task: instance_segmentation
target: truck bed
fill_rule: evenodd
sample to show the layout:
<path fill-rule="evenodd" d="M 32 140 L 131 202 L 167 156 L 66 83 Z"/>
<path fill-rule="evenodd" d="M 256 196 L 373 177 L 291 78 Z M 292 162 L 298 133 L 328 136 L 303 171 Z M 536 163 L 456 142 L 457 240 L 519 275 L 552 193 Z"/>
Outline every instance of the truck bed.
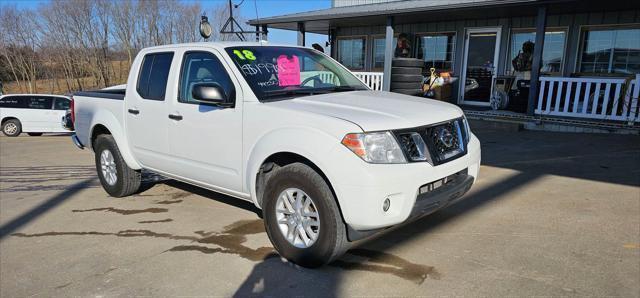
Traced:
<path fill-rule="evenodd" d="M 90 145 L 91 129 L 99 116 L 102 122 L 107 121 L 106 125 L 115 130 L 113 134 L 118 134 L 118 137 L 124 130 L 124 107 L 125 89 L 106 89 L 101 90 L 75 92 L 73 96 L 74 102 L 76 120 L 74 124 L 76 134 L 81 143 L 85 145 Z"/>
<path fill-rule="evenodd" d="M 78 96 L 92 98 L 102 98 L 109 99 L 124 100 L 125 94 L 126 89 L 101 89 L 103 90 L 85 91 L 76 92 L 75 91 L 74 96 Z"/>

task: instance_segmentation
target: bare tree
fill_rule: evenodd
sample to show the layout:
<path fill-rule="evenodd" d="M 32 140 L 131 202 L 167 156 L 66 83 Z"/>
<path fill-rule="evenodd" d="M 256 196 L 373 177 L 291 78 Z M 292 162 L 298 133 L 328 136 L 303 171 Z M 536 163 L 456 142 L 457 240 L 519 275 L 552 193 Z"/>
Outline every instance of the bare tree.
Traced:
<path fill-rule="evenodd" d="M 123 49 L 127 54 L 128 62 L 127 66 L 130 67 L 136 50 L 135 45 L 135 38 L 139 33 L 138 27 L 135 20 L 138 18 L 137 10 L 135 9 L 135 5 L 132 0 L 122 0 L 116 5 L 111 5 L 110 13 L 113 20 L 113 35 Z"/>
<path fill-rule="evenodd" d="M 15 71 L 15 75 L 19 75 L 22 80 L 27 82 L 27 91 L 32 93 L 37 91 L 37 74 L 39 66 L 37 51 L 40 44 L 40 35 L 37 30 L 38 26 L 36 22 L 36 14 L 30 10 L 19 10 L 14 7 L 8 7 L 2 10 L 1 21 L 0 26 L 9 46 L 3 47 L 3 55 L 10 65 L 10 68 Z"/>
<path fill-rule="evenodd" d="M 18 9 L 14 6 L 0 5 L 0 70 L 4 79 L 14 80 L 17 87 L 21 92 L 35 92 L 39 90 L 38 80 L 48 79 L 47 84 L 39 83 L 50 92 L 55 90 L 68 92 L 88 88 L 103 87 L 125 80 L 129 69 L 137 52 L 145 47 L 167 44 L 202 41 L 198 29 L 201 14 L 206 11 L 213 29 L 212 41 L 237 40 L 236 35 L 219 33 L 229 16 L 228 6 L 220 1 L 217 5 L 204 7 L 198 3 L 187 3 L 177 0 L 120 0 L 116 1 L 92 0 L 66 0 L 64 1 L 53 1 L 40 5 L 39 9 Z M 234 14 L 240 23 L 244 22 L 239 10 L 235 9 Z"/>

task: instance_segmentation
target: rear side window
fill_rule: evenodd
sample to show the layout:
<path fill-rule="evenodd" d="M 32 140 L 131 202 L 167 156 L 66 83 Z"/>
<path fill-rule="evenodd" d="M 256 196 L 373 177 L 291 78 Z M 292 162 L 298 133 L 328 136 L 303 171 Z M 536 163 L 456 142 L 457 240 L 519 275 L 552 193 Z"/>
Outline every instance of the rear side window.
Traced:
<path fill-rule="evenodd" d="M 7 96 L 0 99 L 0 107 L 3 108 L 26 108 L 26 100 L 25 102 L 26 97 L 11 96 Z"/>
<path fill-rule="evenodd" d="M 174 53 L 156 53 L 154 54 L 149 54 L 145 55 L 140 72 L 137 85 L 137 91 L 140 96 L 145 99 L 156 100 L 164 100 L 169 72 Z"/>
<path fill-rule="evenodd" d="M 51 109 L 52 107 L 53 102 L 53 98 L 51 97 L 35 96 L 31 96 L 33 97 L 29 97 L 29 99 L 27 102 L 27 108 L 32 109 Z"/>
<path fill-rule="evenodd" d="M 68 99 L 62 98 L 55 98 L 54 107 L 55 110 L 66 110 L 70 108 L 70 102 Z"/>

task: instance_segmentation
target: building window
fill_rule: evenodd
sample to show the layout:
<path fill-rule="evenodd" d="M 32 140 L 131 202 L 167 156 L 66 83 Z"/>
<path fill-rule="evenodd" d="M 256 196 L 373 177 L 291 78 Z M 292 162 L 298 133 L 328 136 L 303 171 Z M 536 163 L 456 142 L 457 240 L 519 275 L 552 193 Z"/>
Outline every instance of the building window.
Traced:
<path fill-rule="evenodd" d="M 640 28 L 610 28 L 606 29 L 596 28 L 584 29 L 581 47 L 582 51 L 579 68 L 580 72 L 587 73 L 608 73 L 631 74 L 640 72 Z"/>
<path fill-rule="evenodd" d="M 372 70 L 382 70 L 384 67 L 385 54 L 385 50 L 386 46 L 385 47 L 386 39 L 383 37 L 374 38 L 373 45 L 373 61 Z M 394 37 L 393 42 L 394 47 L 397 43 L 397 37 Z"/>
<path fill-rule="evenodd" d="M 365 46 L 366 40 L 363 36 L 362 38 L 346 39 L 338 39 L 338 61 L 342 64 L 348 68 L 352 70 L 363 70 L 365 62 Z"/>
<path fill-rule="evenodd" d="M 427 69 L 431 68 L 435 68 L 438 73 L 443 72 L 453 72 L 455 52 L 455 33 L 438 33 L 434 34 L 418 35 L 417 44 L 417 58 L 425 60 L 425 66 Z"/>
<path fill-rule="evenodd" d="M 566 32 L 562 30 L 551 30 L 544 33 L 545 34 L 541 72 L 549 74 L 561 74 L 564 58 Z M 520 31 L 511 33 L 511 41 L 509 50 L 508 71 L 514 71 L 514 62 L 519 55 L 526 51 L 524 45 L 529 42 L 535 44 L 535 39 L 536 33 L 533 31 Z"/>

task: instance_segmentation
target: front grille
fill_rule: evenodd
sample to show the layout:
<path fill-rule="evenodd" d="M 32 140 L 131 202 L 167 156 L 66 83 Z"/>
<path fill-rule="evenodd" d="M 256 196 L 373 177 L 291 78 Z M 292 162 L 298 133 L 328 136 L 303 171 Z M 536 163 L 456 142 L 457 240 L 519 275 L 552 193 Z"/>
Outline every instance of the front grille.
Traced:
<path fill-rule="evenodd" d="M 433 159 L 437 164 L 443 163 L 464 154 L 464 149 L 462 135 L 458 121 L 453 121 L 427 128 L 425 131 L 427 145 L 434 154 Z"/>
<path fill-rule="evenodd" d="M 466 148 L 467 132 L 462 118 L 460 118 L 433 125 L 409 129 L 405 129 L 394 132 L 398 140 L 400 145 L 408 160 L 412 162 L 427 161 L 433 165 L 438 165 L 458 158 L 466 154 Z"/>
<path fill-rule="evenodd" d="M 400 145 L 404 148 L 406 153 L 411 160 L 414 160 L 419 157 L 419 151 L 416 144 L 412 138 L 410 134 L 401 134 L 400 133 L 399 138 Z"/>
<path fill-rule="evenodd" d="M 422 137 L 417 133 L 411 132 L 397 134 L 398 140 L 409 160 L 414 161 L 421 161 L 428 160 L 429 155 L 427 151 L 426 146 Z"/>

